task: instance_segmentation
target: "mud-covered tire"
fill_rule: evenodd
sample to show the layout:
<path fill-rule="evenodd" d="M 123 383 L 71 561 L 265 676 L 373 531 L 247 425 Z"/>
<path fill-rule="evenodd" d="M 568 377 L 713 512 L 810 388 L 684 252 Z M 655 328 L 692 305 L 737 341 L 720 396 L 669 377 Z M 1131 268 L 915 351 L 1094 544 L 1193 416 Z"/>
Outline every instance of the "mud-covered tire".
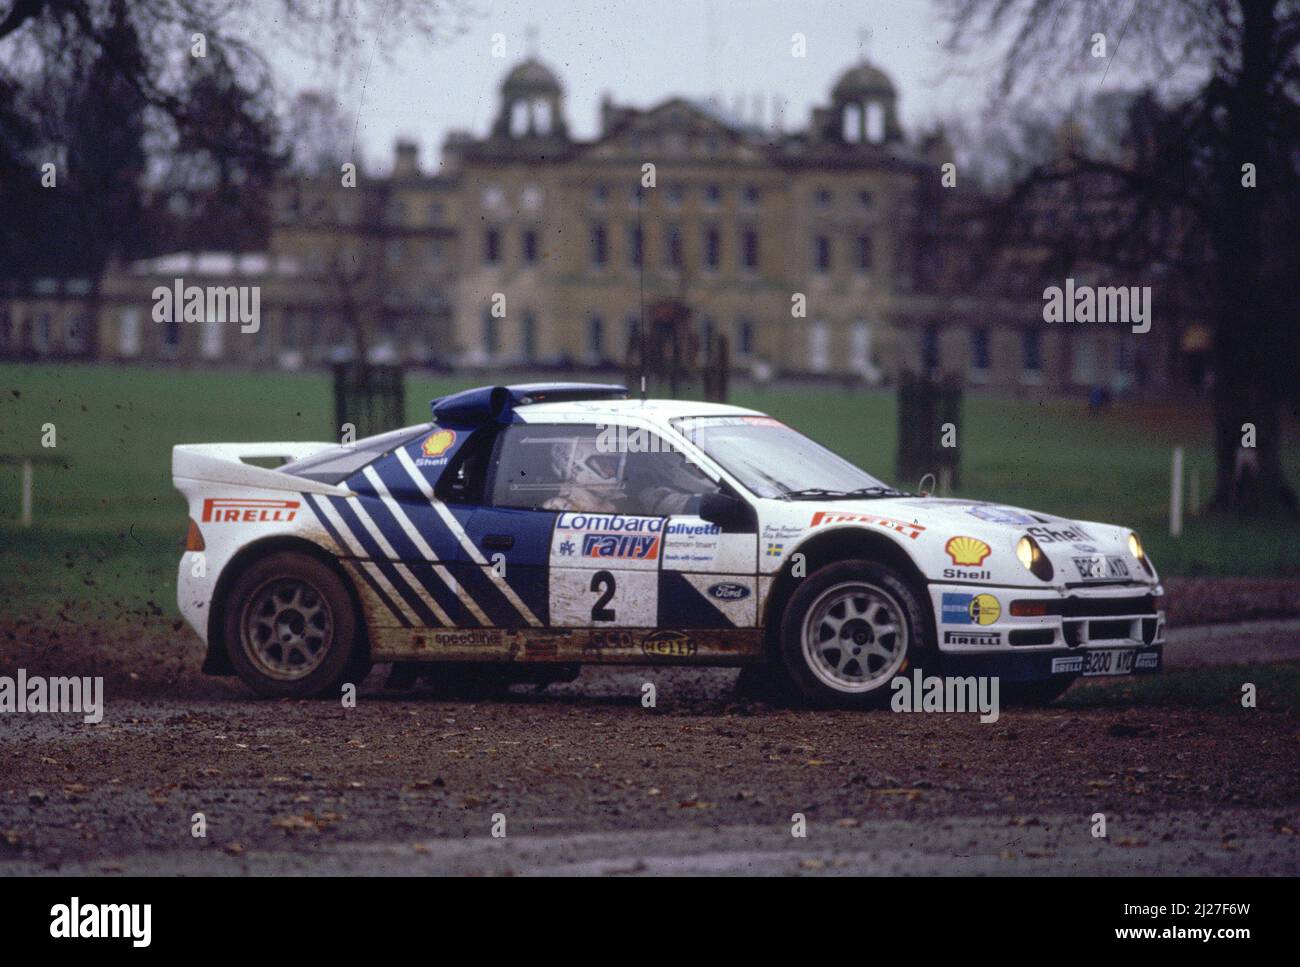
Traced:
<path fill-rule="evenodd" d="M 236 577 L 225 600 L 224 640 L 231 664 L 242 681 L 262 696 L 296 698 L 337 696 L 344 683 L 360 684 L 370 668 L 359 627 L 357 610 L 342 578 L 327 564 L 309 555 L 284 550 L 256 560 Z"/>
<path fill-rule="evenodd" d="M 1045 680 L 1026 682 L 1002 682 L 1000 689 L 1000 702 L 1008 706 L 1031 707 L 1039 707 L 1048 705 L 1067 691 L 1077 678 L 1074 676 L 1064 676 Z"/>
<path fill-rule="evenodd" d="M 891 697 L 890 681 L 916 666 L 939 674 L 937 651 L 919 596 L 904 577 L 888 566 L 866 561 L 842 561 L 825 566 L 800 581 L 783 612 L 779 648 L 782 664 L 797 692 L 810 704 L 851 708 L 870 708 L 885 706 Z"/>

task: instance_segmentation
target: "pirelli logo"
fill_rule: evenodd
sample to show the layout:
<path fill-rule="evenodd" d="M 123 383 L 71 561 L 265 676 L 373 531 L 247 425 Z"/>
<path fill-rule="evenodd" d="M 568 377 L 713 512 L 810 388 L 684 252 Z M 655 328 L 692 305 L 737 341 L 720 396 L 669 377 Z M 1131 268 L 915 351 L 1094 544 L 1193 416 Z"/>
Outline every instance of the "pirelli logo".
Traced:
<path fill-rule="evenodd" d="M 218 498 L 206 498 L 203 505 L 202 522 L 209 523 L 235 523 L 292 522 L 300 505 L 296 500 Z"/>

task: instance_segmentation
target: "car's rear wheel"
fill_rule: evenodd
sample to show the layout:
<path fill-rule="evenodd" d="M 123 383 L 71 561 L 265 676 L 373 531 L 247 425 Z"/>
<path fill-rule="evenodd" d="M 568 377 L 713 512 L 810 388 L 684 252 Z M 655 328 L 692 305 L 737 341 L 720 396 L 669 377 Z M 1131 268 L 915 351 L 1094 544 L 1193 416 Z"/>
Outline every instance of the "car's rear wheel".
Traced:
<path fill-rule="evenodd" d="M 342 579 L 331 567 L 311 556 L 293 552 L 277 552 L 257 560 L 237 577 L 228 594 L 225 616 L 225 639 L 231 663 L 241 680 L 261 695 L 277 697 L 312 697 L 337 693 L 348 680 L 359 684 L 369 667 L 358 631 L 356 608 Z"/>
<path fill-rule="evenodd" d="M 938 665 L 930 659 L 935 653 L 919 600 L 904 578 L 887 566 L 864 561 L 844 561 L 825 566 L 800 582 L 784 611 L 781 633 L 781 655 L 784 667 L 800 694 L 811 703 L 847 707 L 876 707 L 888 703 L 891 680 L 911 666 Z"/>

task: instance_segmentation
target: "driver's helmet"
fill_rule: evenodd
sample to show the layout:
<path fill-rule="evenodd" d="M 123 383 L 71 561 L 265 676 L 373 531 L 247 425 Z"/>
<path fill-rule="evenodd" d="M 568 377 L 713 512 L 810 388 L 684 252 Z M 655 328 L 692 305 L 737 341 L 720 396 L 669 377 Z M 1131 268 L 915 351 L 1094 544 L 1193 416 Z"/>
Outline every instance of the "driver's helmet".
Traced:
<path fill-rule="evenodd" d="M 579 438 L 573 441 L 554 444 L 552 451 L 552 464 L 554 472 L 560 481 L 585 487 L 614 487 L 619 483 L 622 458 L 621 454 L 601 451 L 594 439 Z"/>

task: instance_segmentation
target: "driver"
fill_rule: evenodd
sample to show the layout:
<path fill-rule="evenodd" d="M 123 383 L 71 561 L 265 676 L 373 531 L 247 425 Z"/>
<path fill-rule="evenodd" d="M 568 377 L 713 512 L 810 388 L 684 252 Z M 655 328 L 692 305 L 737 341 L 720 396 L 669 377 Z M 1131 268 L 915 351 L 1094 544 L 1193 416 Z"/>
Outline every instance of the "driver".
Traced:
<path fill-rule="evenodd" d="M 616 513 L 624 496 L 620 473 L 622 458 L 620 454 L 600 451 L 595 439 L 578 438 L 574 440 L 553 444 L 551 455 L 552 469 L 557 479 L 563 482 L 558 493 L 544 502 L 543 507 L 553 510 Z"/>

